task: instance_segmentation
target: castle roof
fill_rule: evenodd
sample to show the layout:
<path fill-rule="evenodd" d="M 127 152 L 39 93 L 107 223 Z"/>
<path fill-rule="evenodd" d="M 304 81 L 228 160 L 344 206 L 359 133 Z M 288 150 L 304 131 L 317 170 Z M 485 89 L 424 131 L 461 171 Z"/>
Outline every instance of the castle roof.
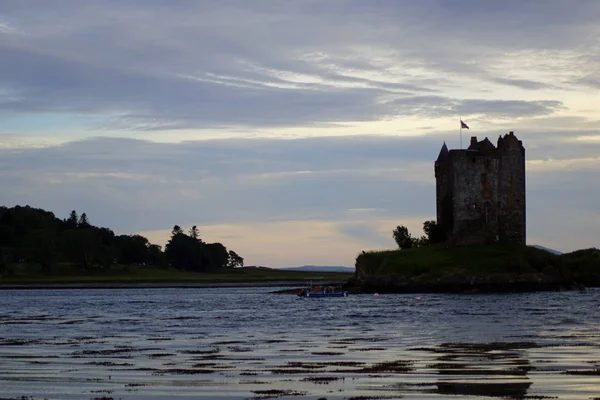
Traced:
<path fill-rule="evenodd" d="M 437 159 L 436 162 L 442 161 L 448 157 L 449 151 L 447 146 L 445 142 L 444 142 Z"/>
<path fill-rule="evenodd" d="M 498 140 L 498 149 L 502 148 L 514 146 L 519 147 L 523 147 L 522 142 L 521 140 L 517 139 L 517 137 L 513 134 L 515 133 L 511 131 L 503 136 L 501 134 Z"/>
<path fill-rule="evenodd" d="M 468 148 L 468 150 L 474 150 L 479 151 L 479 152 L 484 154 L 488 154 L 496 152 L 496 148 L 487 137 L 484 140 L 472 143 L 471 144 Z"/>

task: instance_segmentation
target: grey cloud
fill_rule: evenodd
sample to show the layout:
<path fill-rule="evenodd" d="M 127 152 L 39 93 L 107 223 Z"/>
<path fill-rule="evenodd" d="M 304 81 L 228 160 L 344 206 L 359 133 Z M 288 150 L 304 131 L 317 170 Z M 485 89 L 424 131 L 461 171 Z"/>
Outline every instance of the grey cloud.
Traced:
<path fill-rule="evenodd" d="M 331 89 L 327 91 L 303 90 L 286 90 L 274 88 L 238 88 L 205 81 L 197 82 L 177 77 L 139 75 L 117 69 L 85 66 L 52 57 L 4 48 L 2 53 L 9 59 L 0 65 L 0 72 L 28 90 L 21 97 L 0 103 L 2 109 L 16 111 L 57 111 L 92 112 L 125 113 L 128 121 L 139 121 L 145 124 L 160 124 L 166 121 L 174 121 L 187 127 L 204 127 L 241 124 L 269 126 L 294 124 L 303 119 L 305 123 L 347 120 L 350 115 L 359 120 L 376 119 L 383 112 L 375 108 L 375 98 L 382 92 L 372 89 Z M 46 72 L 42 75 L 37 73 L 40 67 Z M 47 97 L 49 91 L 59 98 Z"/>
<path fill-rule="evenodd" d="M 561 102 L 548 100 L 544 101 L 500 100 L 493 100 L 471 99 L 466 100 L 454 99 L 438 96 L 413 96 L 394 100 L 393 103 L 397 106 L 396 113 L 405 115 L 410 114 L 424 115 L 436 117 L 445 116 L 452 116 L 472 114 L 482 114 L 491 116 L 502 117 L 538 116 L 551 114 L 564 107 Z"/>
<path fill-rule="evenodd" d="M 593 88 L 598 89 L 600 89 L 600 73 L 595 73 L 597 74 L 591 74 L 577 80 L 576 79 L 576 83 Z"/>
<path fill-rule="evenodd" d="M 419 199 L 431 195 L 431 178 L 423 183 L 414 180 L 414 176 L 423 172 L 414 169 L 426 155 L 422 144 L 394 138 L 373 139 L 359 137 L 292 140 L 227 140 L 183 143 L 175 145 L 129 140 L 105 139 L 88 140 L 51 148 L 2 152 L 4 173 L 0 177 L 2 187 L 11 187 L 11 191 L 3 191 L 0 200 L 2 204 L 29 204 L 54 210 L 61 216 L 73 208 L 87 212 L 95 221 L 123 231 L 156 229 L 188 221 L 195 223 L 258 221 L 269 219 L 344 219 L 348 208 L 376 208 L 385 215 L 399 206 L 422 213 L 429 213 L 434 201 L 426 202 Z M 435 153 L 439 144 L 432 141 L 430 145 Z M 404 160 L 402 169 L 398 169 L 399 160 Z M 428 164 L 426 176 L 432 175 Z"/>
<path fill-rule="evenodd" d="M 506 116 L 541 115 L 550 113 L 561 104 L 555 101 L 536 102 L 510 101 L 458 100 L 432 96 L 408 96 L 383 105 L 378 99 L 388 90 L 381 88 L 324 88 L 316 85 L 305 89 L 287 89 L 268 87 L 240 87 L 224 85 L 208 81 L 197 81 L 166 75 L 135 74 L 118 68 L 90 66 L 43 54 L 6 47 L 2 50 L 8 60 L 0 65 L 0 72 L 25 89 L 15 99 L 1 102 L 0 109 L 15 111 L 54 111 L 97 112 L 101 110 L 111 114 L 126 114 L 113 120 L 113 125 L 141 129 L 165 129 L 228 126 L 242 124 L 258 126 L 270 126 L 340 122 L 348 120 L 375 120 L 391 115 L 413 115 L 417 114 L 454 115 L 458 112 L 483 113 Z M 395 84 L 400 89 L 416 89 L 408 85 Z M 37 68 L 42 68 L 46 72 L 40 76 Z M 58 97 L 48 97 L 48 91 Z"/>
<path fill-rule="evenodd" d="M 548 83 L 493 72 L 485 63 L 490 51 L 495 54 L 522 49 L 546 49 L 558 34 L 569 46 L 585 34 L 588 22 L 598 15 L 598 4 L 590 1 L 568 9 L 560 2 L 529 3 L 523 7 L 512 2 L 496 7 L 477 2 L 464 7 L 442 1 L 365 3 L 352 1 L 274 3 L 258 1 L 250 3 L 229 1 L 216 4 L 193 2 L 147 2 L 141 7 L 135 2 L 89 3 L 58 1 L 51 4 L 22 2 L 1 4 L 0 12 L 18 23 L 23 35 L 6 35 L 0 39 L 3 61 L 0 65 L 0 84 L 14 91 L 14 96 L 0 100 L 0 110 L 7 112 L 66 112 L 93 113 L 106 117 L 105 129 L 123 128 L 156 130 L 236 126 L 276 126 L 317 125 L 349 120 L 376 121 L 394 114 L 407 115 L 424 110 L 428 105 L 418 94 L 453 86 L 452 77 L 461 76 L 532 90 L 548 87 Z M 515 103 L 501 103 L 507 116 L 544 115 L 559 107 L 551 102 Z M 404 107 L 397 110 L 380 100 L 391 93 L 405 96 Z M 319 82 L 291 82 L 282 72 L 308 75 Z M 446 99 L 446 105 L 433 105 L 444 114 L 460 107 L 460 100 Z M 409 68 L 425 67 L 440 76 L 419 76 Z M 485 113 L 494 113 L 481 99 L 471 104 Z M 384 72 L 380 81 L 357 76 L 370 72 Z M 553 21 L 556 32 L 548 37 L 546 20 Z M 533 43 L 523 45 L 524 30 Z M 350 84 L 360 84 L 366 87 L 343 87 Z"/>
<path fill-rule="evenodd" d="M 528 89 L 532 90 L 545 89 L 551 88 L 553 86 L 540 82 L 531 80 L 521 79 L 511 79 L 507 78 L 493 77 L 491 80 L 498 83 L 523 89 Z"/>

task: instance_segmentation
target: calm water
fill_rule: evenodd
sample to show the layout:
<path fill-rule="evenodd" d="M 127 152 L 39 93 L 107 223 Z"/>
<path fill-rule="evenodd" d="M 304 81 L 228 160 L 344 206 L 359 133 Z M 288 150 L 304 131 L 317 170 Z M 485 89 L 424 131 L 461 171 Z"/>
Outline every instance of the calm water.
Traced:
<path fill-rule="evenodd" d="M 230 399 L 360 399 L 435 398 L 463 399 L 483 397 L 589 399 L 600 395 L 600 290 L 504 295 L 421 295 L 420 302 L 415 295 L 354 295 L 347 298 L 301 299 L 291 295 L 269 294 L 266 288 L 234 289 L 39 290 L 0 291 L 0 398 L 28 396 L 37 399 L 194 399 L 200 397 Z"/>

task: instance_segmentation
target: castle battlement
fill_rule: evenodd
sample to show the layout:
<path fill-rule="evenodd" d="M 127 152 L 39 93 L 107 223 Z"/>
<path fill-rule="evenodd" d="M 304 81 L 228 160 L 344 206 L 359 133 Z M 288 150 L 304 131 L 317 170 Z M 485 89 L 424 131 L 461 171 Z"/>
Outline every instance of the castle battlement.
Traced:
<path fill-rule="evenodd" d="M 512 131 L 510 133 L 499 137 L 496 147 L 488 138 L 478 141 L 476 136 L 471 138 L 470 145 L 467 149 L 449 150 L 444 142 L 435 164 L 437 223 L 444 227 L 449 242 L 453 244 L 513 243 L 525 245 L 526 228 L 525 179 L 525 148 Z"/>

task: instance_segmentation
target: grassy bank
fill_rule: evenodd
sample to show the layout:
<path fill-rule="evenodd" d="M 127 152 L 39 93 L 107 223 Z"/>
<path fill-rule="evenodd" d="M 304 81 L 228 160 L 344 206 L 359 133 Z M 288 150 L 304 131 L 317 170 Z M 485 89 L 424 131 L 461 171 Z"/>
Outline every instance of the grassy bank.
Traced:
<path fill-rule="evenodd" d="M 484 246 L 470 246 L 449 248 L 432 246 L 410 249 L 367 252 L 359 256 L 357 260 L 357 267 L 367 273 L 390 274 L 408 277 L 427 274 L 433 276 L 442 275 L 452 272 L 462 271 L 477 275 L 508 272 L 514 273 L 523 272 L 534 272 L 549 266 L 560 267 L 561 256 L 557 256 L 545 251 L 530 247 Z"/>
<path fill-rule="evenodd" d="M 579 250 L 571 253 L 557 255 L 532 247 L 489 245 L 487 246 L 471 246 L 447 248 L 443 246 L 424 247 L 412 249 L 367 252 L 358 256 L 356 264 L 356 276 L 358 281 L 373 284 L 384 281 L 392 285 L 435 285 L 446 282 L 450 282 L 459 286 L 461 282 L 484 282 L 490 287 L 496 282 L 506 283 L 514 280 L 525 279 L 534 282 L 573 282 L 588 286 L 600 286 L 600 250 L 594 249 Z"/>
<path fill-rule="evenodd" d="M 99 283 L 171 283 L 175 282 L 222 283 L 229 282 L 234 283 L 245 282 L 282 281 L 301 281 L 307 279 L 317 279 L 345 281 L 353 275 L 348 273 L 326 272 L 289 271 L 284 270 L 261 268 L 238 268 L 209 273 L 199 273 L 170 269 L 130 266 L 117 266 L 106 270 L 97 268 L 86 270 L 67 264 L 57 265 L 50 273 L 44 273 L 37 265 L 19 265 L 11 267 L 12 273 L 0 277 L 0 285 L 17 284 L 46 284 Z"/>

